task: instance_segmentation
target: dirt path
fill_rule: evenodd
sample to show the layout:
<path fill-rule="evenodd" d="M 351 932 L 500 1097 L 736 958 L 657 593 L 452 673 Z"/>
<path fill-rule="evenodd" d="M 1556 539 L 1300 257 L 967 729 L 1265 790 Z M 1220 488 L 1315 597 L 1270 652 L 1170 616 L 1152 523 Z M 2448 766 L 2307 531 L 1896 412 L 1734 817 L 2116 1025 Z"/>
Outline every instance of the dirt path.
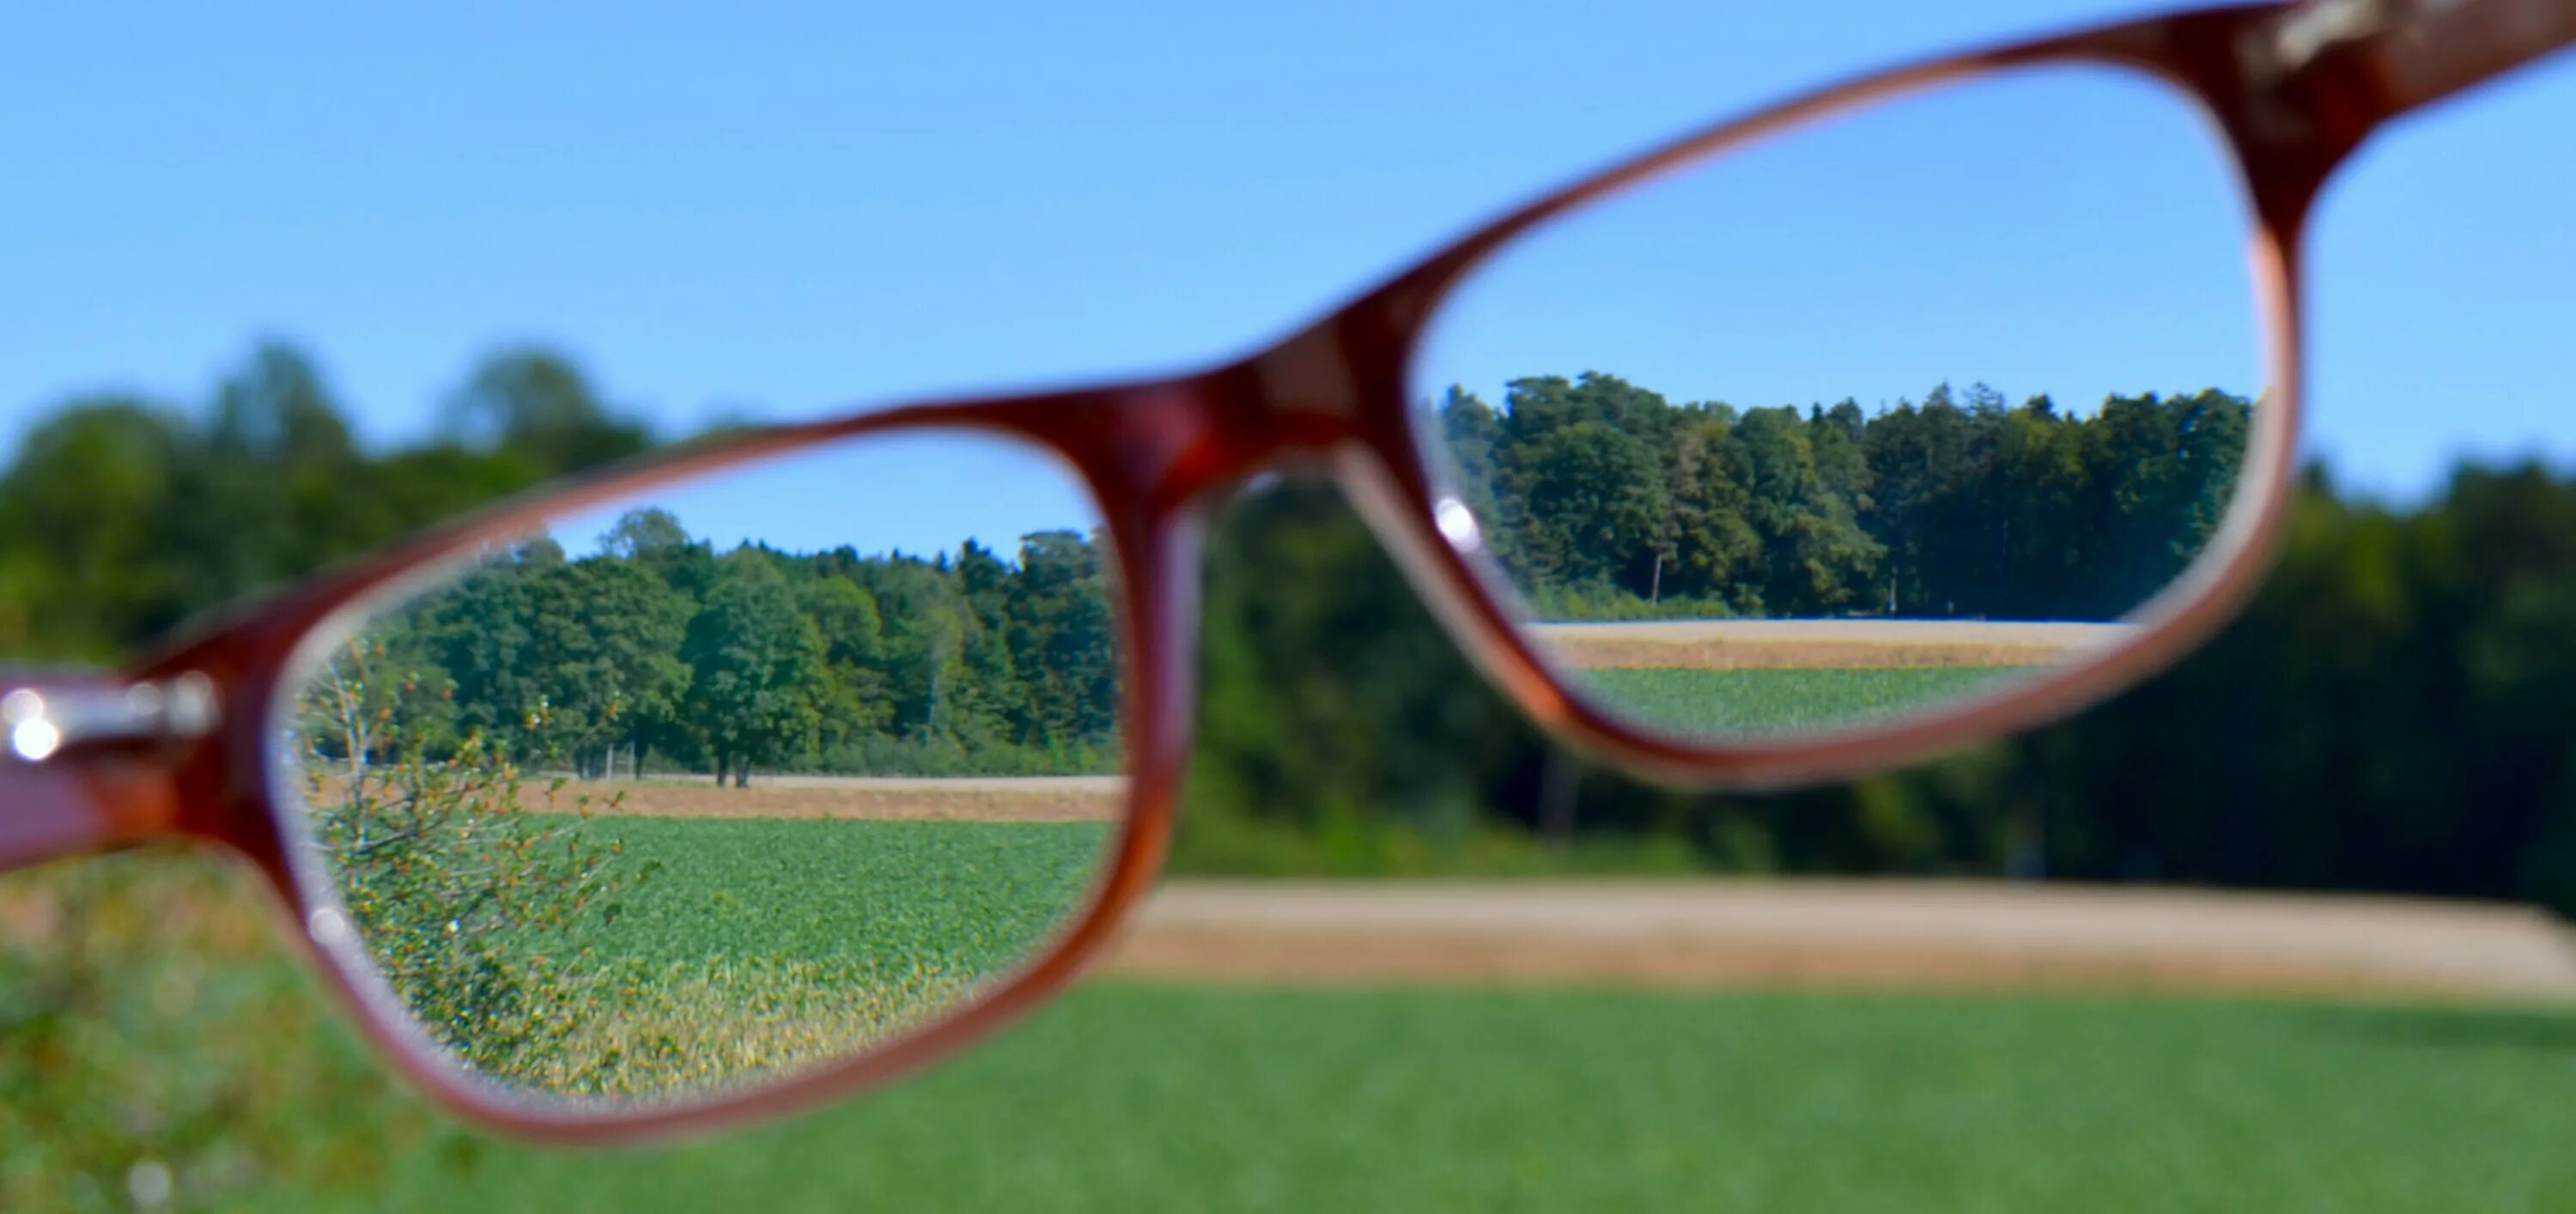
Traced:
<path fill-rule="evenodd" d="M 1452 982 L 1697 987 L 1703 986 L 2162 989 L 2248 993 L 2424 994 L 2576 1001 L 2576 941 L 2556 919 L 2529 907 L 2382 898 L 2213 893 L 2199 891 L 1898 881 L 1430 883 L 1168 882 L 1145 907 L 1106 965 L 1110 972 L 1152 977 L 1338 984 Z"/>
<path fill-rule="evenodd" d="M 1948 666 L 2025 666 L 2059 661 L 2134 634 L 2134 626 L 2125 624 L 1924 620 L 1827 619 L 1823 620 L 1679 620 L 1535 625 L 1535 632 L 1570 665 L 1579 669 L 1655 668 L 1728 669 L 1941 667 Z"/>
<path fill-rule="evenodd" d="M 1123 811 L 1126 781 L 1123 777 L 966 777 L 954 778 L 755 775 L 749 788 L 718 788 L 711 777 L 568 784 L 565 791 L 592 794 L 596 812 L 610 812 L 597 800 L 613 794 L 621 798 L 614 812 L 649 817 L 1022 822 L 1113 821 Z"/>

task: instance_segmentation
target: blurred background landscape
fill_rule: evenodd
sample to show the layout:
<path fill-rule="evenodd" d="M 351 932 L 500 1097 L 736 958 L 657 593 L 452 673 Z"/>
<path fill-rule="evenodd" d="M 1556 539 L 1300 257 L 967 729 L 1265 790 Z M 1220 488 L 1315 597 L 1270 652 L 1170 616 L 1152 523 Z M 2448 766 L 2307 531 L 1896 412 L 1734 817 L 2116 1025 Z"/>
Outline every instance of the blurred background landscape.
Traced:
<path fill-rule="evenodd" d="M 2567 424 L 2576 62 L 2565 56 L 2376 137 L 2328 191 L 2310 228 L 2307 468 L 2278 567 L 2240 620 L 2180 666 L 2067 723 L 1847 784 L 1761 797 L 1678 794 L 1553 749 L 1469 669 L 1329 488 L 1283 479 L 1234 502 L 1212 534 L 1197 749 L 1165 889 L 1094 975 L 985 1047 L 856 1102 L 670 1149 L 571 1153 L 504 1142 L 443 1115 L 372 1055 L 281 935 L 265 889 L 219 857 L 154 850 L 0 875 L 0 1210 L 920 1210 L 2576 1210 L 2576 957 L 2576 447 Z M 809 419 L 868 403 L 1212 364 L 1519 201 L 1720 115 L 1923 53 L 2135 14 L 2133 0 L 1293 4 L 323 8 L 255 1 L 202 9 L 27 5 L 2 17 L 0 285 L 0 662 L 102 664 L 367 546 L 500 495 L 755 419 Z M 1960 475 L 1951 502 L 2020 542 L 1920 553 L 1855 505 L 1848 447 L 1754 527 L 1657 531 L 1679 515 L 1598 494 L 1621 544 L 1492 526 L 1548 615 L 1763 611 L 2113 615 L 2178 566 L 2136 562 L 2208 523 L 2223 471 L 2147 467 L 2187 426 L 2225 433 L 2258 385 L 2239 196 L 2195 109 L 2142 84 L 2058 75 L 1858 115 L 1557 229 L 1445 318 L 1417 389 L 1519 408 L 1507 376 L 1603 372 L 1590 405 L 1734 401 L 1757 418 L 1737 454 L 1813 447 L 1914 399 L 1913 438 L 2047 432 L 2021 488 L 2082 486 L 2189 528 L 2132 532 Z M 1058 713 L 1052 746 L 1005 751 L 1047 699 L 1020 687 L 922 732 L 924 688 L 859 681 L 865 723 L 818 695 L 796 723 L 840 781 L 905 763 L 1115 789 L 1099 712 Z M 818 938 L 885 903 L 777 879 L 776 851 L 737 850 L 717 880 L 809 893 L 796 921 Z M 624 734 L 626 767 L 714 769 L 704 738 Z M 753 790 L 658 786 L 653 795 L 789 799 L 779 754 L 749 754 Z M 2009 587 L 2002 577 L 2068 551 L 2088 552 L 2087 583 Z M 771 616 L 864 617 L 857 596 L 822 594 Z M 836 676 L 886 667 L 884 650 L 820 654 Z M 1007 609 L 1080 606 L 1028 577 Z M 619 735 L 589 713 L 582 741 L 615 770 Z M 977 524 L 972 532 L 1007 563 L 1022 530 Z M 1450 455 L 1493 454 L 1466 409 Z M 1636 441 L 1562 451 L 1617 469 Z M 951 477 L 964 505 L 1011 498 Z"/>
<path fill-rule="evenodd" d="M 1853 992 L 1822 982 L 1681 985 L 1202 981 L 1131 968 L 1097 980 L 992 1047 L 885 1094 L 758 1132 L 645 1157 L 558 1154 L 500 1144 L 435 1114 L 369 1058 L 275 937 L 253 884 L 206 857 L 138 853 L 0 878 L 0 1201 L 13 1208 L 698 1208 L 751 1186 L 783 1203 L 1116 1208 L 1148 1203 L 1252 1208 L 1877 1207 L 2547 1208 L 2576 1194 L 2565 1152 L 2576 1023 L 2560 1006 L 2511 1001 L 2142 995 L 2128 978 L 2035 994 L 2014 983 Z M 2527 465 L 2464 468 L 2420 508 L 2345 499 L 2323 467 L 2308 473 L 2281 565 L 2245 618 L 2180 667 L 2070 723 L 1849 785 L 1759 798 L 1680 795 L 1589 768 L 1547 746 L 1456 656 L 1330 490 L 1288 481 L 1235 504 L 1212 545 L 1200 743 L 1170 871 L 1198 878 L 1879 877 L 2009 879 L 2417 895 L 2576 909 L 2576 481 Z M 330 384 L 296 348 L 263 345 L 202 400 L 68 400 L 24 436 L 0 486 L 0 655 L 17 662 L 110 662 L 186 621 L 475 502 L 678 439 L 600 399 L 580 366 L 539 348 L 508 350 L 464 371 L 446 431 L 380 450 L 355 442 Z"/>

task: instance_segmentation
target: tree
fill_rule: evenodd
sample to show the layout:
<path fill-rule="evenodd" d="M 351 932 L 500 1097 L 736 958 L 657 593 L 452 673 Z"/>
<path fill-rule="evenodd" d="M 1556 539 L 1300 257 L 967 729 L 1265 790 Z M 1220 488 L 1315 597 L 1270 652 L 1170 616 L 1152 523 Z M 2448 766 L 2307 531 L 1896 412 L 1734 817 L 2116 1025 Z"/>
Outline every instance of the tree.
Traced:
<path fill-rule="evenodd" d="M 671 724 L 691 678 L 691 667 L 679 656 L 694 608 L 648 568 L 625 560 L 597 557 L 539 569 L 528 582 L 532 641 L 529 658 L 541 672 L 535 684 L 551 715 L 549 737 L 572 760 L 577 774 L 613 775 L 615 747 L 627 743 L 639 754 L 651 733 Z"/>
<path fill-rule="evenodd" d="M 587 797 L 575 799 L 568 813 L 531 814 L 516 769 L 487 750 L 479 734 L 433 748 L 384 692 L 380 640 L 363 634 L 329 658 L 320 676 L 305 685 L 297 717 L 302 799 L 310 809 L 313 839 L 358 939 L 415 1022 L 471 1070 L 532 1082 L 560 1059 L 564 1042 L 597 1005 L 581 985 L 587 951 L 577 943 L 580 928 L 617 917 L 618 895 L 651 876 L 650 868 L 624 869 L 615 849 L 589 837 Z M 555 809 L 555 791 L 547 789 L 542 804 Z"/>
<path fill-rule="evenodd" d="M 1727 423 L 1707 418 L 1683 427 L 1670 449 L 1667 475 L 1672 487 L 1674 561 L 1665 574 L 1664 592 L 1721 598 L 1742 614 L 1759 614 L 1763 606 L 1760 582 L 1765 540 L 1751 523 L 1753 464 Z"/>
<path fill-rule="evenodd" d="M 682 652 L 693 673 L 683 703 L 684 720 L 715 763 L 719 784 L 730 774 L 736 787 L 747 786 L 751 769 L 805 755 L 817 748 L 824 709 L 832 700 L 825 644 L 814 622 L 799 611 L 793 591 L 778 568 L 759 552 L 739 551 L 724 559 L 706 601 L 688 626 Z"/>
<path fill-rule="evenodd" d="M 1488 549 L 1498 552 L 1509 546 L 1513 520 L 1505 519 L 1502 499 L 1497 490 L 1496 449 L 1504 438 L 1501 419 L 1492 407 L 1462 387 L 1452 385 L 1432 408 L 1435 414 L 1429 433 L 1438 435 L 1437 447 L 1453 468 L 1461 501 L 1478 523 Z"/>
<path fill-rule="evenodd" d="M 301 352 L 279 343 L 265 343 L 219 386 L 206 430 L 181 462 L 181 497 L 188 505 L 163 519 L 173 572 L 181 598 L 204 606 L 228 602 L 281 578 L 291 569 L 307 568 L 359 550 L 395 521 L 384 516 L 337 402 L 316 365 Z"/>
<path fill-rule="evenodd" d="M 190 438 L 184 422 L 168 411 L 128 397 L 76 402 L 35 427 L 25 437 L 0 487 L 0 570 L 8 570 L 12 594 L 0 596 L 0 655 L 104 658 L 119 645 L 174 622 L 177 590 L 164 538 L 155 532 L 183 488 L 181 467 Z"/>
<path fill-rule="evenodd" d="M 1851 504 L 1832 489 L 1818 466 L 1811 431 L 1792 408 L 1747 410 L 1734 430 L 1752 471 L 1749 486 L 1752 523 L 1765 542 L 1764 603 L 1774 614 L 1821 615 L 1860 601 L 1886 548 L 1860 527 Z"/>
<path fill-rule="evenodd" d="M 1072 531 L 1056 530 L 1022 536 L 1017 573 L 1008 584 L 1006 639 L 1023 682 L 1030 728 L 1025 743 L 1056 751 L 1113 744 L 1120 711 L 1119 648 L 1108 578 L 1102 566 L 1102 543 Z"/>
<path fill-rule="evenodd" d="M 626 510 L 598 540 L 603 554 L 656 567 L 655 572 L 667 572 L 658 567 L 692 544 L 692 539 L 676 517 L 667 510 L 656 507 L 639 507 Z"/>
<path fill-rule="evenodd" d="M 651 437 L 643 424 L 612 415 L 581 371 L 561 354 L 539 348 L 513 348 L 487 356 L 445 406 L 447 433 L 462 441 L 490 448 L 503 448 L 526 453 L 554 471 L 578 470 L 635 454 L 647 447 Z"/>
<path fill-rule="evenodd" d="M 882 624 L 876 601 L 866 589 L 845 577 L 823 574 L 800 581 L 796 587 L 797 608 L 813 622 L 823 642 L 830 687 L 821 730 L 824 747 L 841 746 L 889 725 L 892 713 L 885 669 L 886 655 Z"/>

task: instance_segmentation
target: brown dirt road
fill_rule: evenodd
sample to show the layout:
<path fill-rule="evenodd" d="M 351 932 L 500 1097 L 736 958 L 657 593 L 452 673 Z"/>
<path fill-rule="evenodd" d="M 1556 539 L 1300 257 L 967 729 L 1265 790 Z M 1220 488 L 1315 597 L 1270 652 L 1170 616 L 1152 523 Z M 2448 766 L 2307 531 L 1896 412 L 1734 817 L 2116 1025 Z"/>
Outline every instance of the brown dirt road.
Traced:
<path fill-rule="evenodd" d="M 2529 907 L 2384 898 L 1920 881 L 1250 882 L 1173 881 L 1154 893 L 1106 962 L 1108 973 L 1157 978 L 1351 985 L 1446 983 L 1700 987 L 2162 990 L 2223 993 L 2440 996 L 2576 1002 L 2576 940 L 2557 919 Z"/>
<path fill-rule="evenodd" d="M 1577 669 L 1678 668 L 1715 670 L 1983 666 L 2027 666 L 2061 661 L 2133 635 L 2135 626 L 2123 624 L 1922 620 L 1822 619 L 1818 620 L 1673 620 L 1533 625 L 1536 635 L 1568 665 Z"/>

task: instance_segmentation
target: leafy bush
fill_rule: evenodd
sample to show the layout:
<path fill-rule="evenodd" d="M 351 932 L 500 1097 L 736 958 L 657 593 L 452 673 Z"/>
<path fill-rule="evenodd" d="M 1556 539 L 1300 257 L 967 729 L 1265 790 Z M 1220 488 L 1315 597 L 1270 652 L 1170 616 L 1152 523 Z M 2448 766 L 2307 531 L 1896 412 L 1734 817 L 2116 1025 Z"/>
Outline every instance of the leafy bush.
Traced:
<path fill-rule="evenodd" d="M 1733 618 L 1739 614 L 1735 607 L 1717 596 L 1665 596 L 1652 602 L 1603 581 L 1577 586 L 1542 584 L 1525 596 L 1533 618 L 1544 621 L 1640 621 L 1644 620 Z"/>
<path fill-rule="evenodd" d="M 393 990 L 429 1032 L 470 1068 L 501 1076 L 523 1076 L 550 1064 L 589 1009 L 573 969 L 591 960 L 571 939 L 588 923 L 612 921 L 622 910 L 617 897 L 651 875 L 650 868 L 624 873 L 613 863 L 621 849 L 588 837 L 589 795 L 575 797 L 569 813 L 559 811 L 560 779 L 543 788 L 543 813 L 524 810 L 521 776 L 473 733 L 435 760 L 426 746 L 404 740 L 405 724 L 392 702 L 362 714 L 351 707 L 371 703 L 369 658 L 382 656 L 363 641 L 352 642 L 313 687 L 301 737 L 313 842 L 325 857 L 352 925 Z M 338 722 L 329 736 L 310 728 L 316 722 Z"/>
<path fill-rule="evenodd" d="M 896 775 L 926 777 L 1076 775 L 1115 773 L 1125 769 L 1115 735 L 1099 740 L 1059 740 L 1050 746 L 1030 746 L 992 740 L 971 746 L 950 737 L 937 735 L 897 738 L 870 733 L 825 749 L 807 769 L 823 774 Z"/>
<path fill-rule="evenodd" d="M 173 1209 L 195 1209 L 288 1184 L 339 1193 L 369 1193 L 388 1182 L 391 1161 L 440 1155 L 457 1135 L 368 1055 L 305 971 L 279 943 L 269 898 L 249 865 L 155 848 L 0 875 L 0 1211 L 106 1211 L 133 1209 L 137 1183 L 167 1181 Z"/>

